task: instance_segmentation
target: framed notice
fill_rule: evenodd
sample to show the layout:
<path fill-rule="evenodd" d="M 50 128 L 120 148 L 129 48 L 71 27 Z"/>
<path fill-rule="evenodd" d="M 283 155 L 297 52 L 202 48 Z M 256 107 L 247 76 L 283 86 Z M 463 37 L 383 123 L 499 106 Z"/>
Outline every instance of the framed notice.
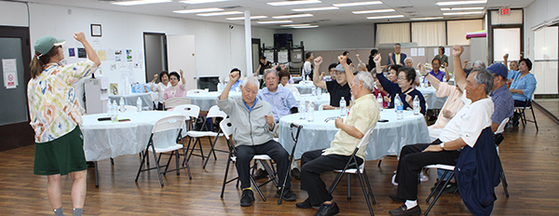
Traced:
<path fill-rule="evenodd" d="M 92 24 L 90 25 L 91 31 L 91 36 L 94 37 L 102 37 L 102 28 L 101 24 Z"/>

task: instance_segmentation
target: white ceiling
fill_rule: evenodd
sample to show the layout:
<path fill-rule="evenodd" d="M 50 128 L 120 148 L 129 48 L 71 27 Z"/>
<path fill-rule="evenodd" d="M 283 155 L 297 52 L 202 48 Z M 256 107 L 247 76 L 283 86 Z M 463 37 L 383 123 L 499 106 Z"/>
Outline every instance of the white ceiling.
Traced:
<path fill-rule="evenodd" d="M 154 15 L 233 24 L 243 24 L 244 21 L 229 21 L 224 18 L 244 16 L 243 14 L 237 15 L 206 17 L 197 16 L 196 14 L 179 14 L 171 12 L 174 10 L 204 8 L 216 7 L 223 8 L 236 7 L 225 11 L 241 11 L 250 10 L 251 16 L 262 15 L 267 16 L 270 18 L 257 21 L 276 20 L 271 18 L 271 16 L 285 15 L 297 13 L 290 10 L 296 8 L 326 7 L 336 3 L 343 3 L 369 1 L 372 0 L 322 0 L 322 3 L 293 6 L 282 6 L 276 7 L 265 4 L 268 2 L 282 1 L 280 0 L 274 0 L 270 1 L 262 0 L 232 0 L 224 2 L 191 5 L 182 3 L 178 0 L 174 0 L 170 3 L 166 3 L 132 6 L 125 6 L 113 5 L 110 0 L 27 0 L 27 2 L 107 10 Z M 303 12 L 298 13 L 312 13 L 315 17 L 303 18 L 295 18 L 291 19 L 294 24 L 303 23 L 312 23 L 317 24 L 321 27 L 339 25 L 362 24 L 371 24 L 377 22 L 393 22 L 408 21 L 414 17 L 439 17 L 444 15 L 435 2 L 446 1 L 456 1 L 454 0 L 381 0 L 384 4 L 378 5 L 351 7 L 342 7 L 338 10 Z M 453 7 L 484 7 L 488 9 L 504 7 L 517 8 L 523 8 L 530 4 L 535 0 L 488 0 L 486 4 L 482 4 L 466 5 L 462 6 L 458 5 Z M 395 9 L 396 11 L 387 13 L 354 15 L 351 11 L 360 10 L 387 9 L 389 8 Z M 372 16 L 396 15 L 405 15 L 404 18 L 369 20 L 365 17 Z M 484 15 L 463 15 L 461 16 L 445 16 L 446 19 L 481 18 Z M 253 26 L 267 28 L 280 29 L 279 24 L 259 24 L 253 21 Z"/>

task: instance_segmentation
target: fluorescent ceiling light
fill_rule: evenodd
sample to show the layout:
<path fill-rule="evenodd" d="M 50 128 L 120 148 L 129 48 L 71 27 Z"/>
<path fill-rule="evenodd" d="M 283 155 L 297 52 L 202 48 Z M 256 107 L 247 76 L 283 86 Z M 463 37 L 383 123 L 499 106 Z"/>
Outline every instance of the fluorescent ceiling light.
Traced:
<path fill-rule="evenodd" d="M 229 1 L 231 0 L 184 0 L 179 2 L 182 2 L 180 3 L 191 4 L 196 4 L 211 3 L 220 2 Z"/>
<path fill-rule="evenodd" d="M 393 12 L 396 10 L 392 9 L 381 9 L 377 10 L 370 10 L 356 11 L 352 11 L 353 14 L 361 14 L 378 13 Z"/>
<path fill-rule="evenodd" d="M 311 14 L 293 14 L 295 15 L 290 15 L 276 16 L 272 16 L 273 19 L 285 19 L 296 18 L 313 17 L 313 15 Z"/>
<path fill-rule="evenodd" d="M 142 5 L 148 4 L 163 3 L 172 2 L 172 0 L 136 0 L 134 1 L 128 1 L 112 2 L 111 4 L 119 5 L 124 6 Z"/>
<path fill-rule="evenodd" d="M 477 14 L 481 14 L 484 12 L 482 11 L 474 11 L 472 12 L 455 12 L 447 13 L 443 13 L 444 16 L 461 15 L 468 15 Z"/>
<path fill-rule="evenodd" d="M 418 21 L 423 20 L 435 20 L 442 19 L 445 17 L 425 17 L 421 18 L 410 18 L 410 20 Z"/>
<path fill-rule="evenodd" d="M 455 11 L 472 10 L 482 10 L 485 8 L 483 7 L 466 7 L 462 8 L 440 8 L 441 11 Z"/>
<path fill-rule="evenodd" d="M 301 0 L 297 1 L 289 1 L 273 2 L 269 2 L 266 4 L 273 6 L 282 6 L 297 5 L 308 4 L 321 3 L 321 1 L 319 0 Z"/>
<path fill-rule="evenodd" d="M 457 5 L 477 4 L 486 4 L 487 2 L 487 0 L 478 0 L 476 1 L 451 1 L 441 2 L 437 2 L 436 5 L 440 6 Z"/>
<path fill-rule="evenodd" d="M 336 10 L 340 8 L 337 7 L 318 7 L 314 8 L 306 8 L 292 9 L 292 11 L 299 12 L 315 11 L 330 10 Z"/>
<path fill-rule="evenodd" d="M 288 27 L 303 26 L 308 26 L 311 24 L 287 24 L 285 25 L 279 25 L 282 27 Z"/>
<path fill-rule="evenodd" d="M 222 11 L 225 9 L 217 8 L 202 8 L 198 9 L 194 9 L 178 10 L 172 11 L 175 13 L 187 14 L 190 13 L 196 13 L 213 12 Z"/>
<path fill-rule="evenodd" d="M 379 16 L 371 17 L 367 17 L 367 19 L 382 19 L 397 18 L 402 18 L 405 16 L 403 15 L 391 15 L 387 16 Z"/>
<path fill-rule="evenodd" d="M 251 16 L 250 18 L 251 20 L 256 19 L 265 19 L 269 17 L 266 16 Z M 226 20 L 245 20 L 245 17 L 229 17 L 231 18 L 226 18 Z"/>
<path fill-rule="evenodd" d="M 333 6 L 338 7 L 345 7 L 360 6 L 371 5 L 375 5 L 382 4 L 382 2 L 380 1 L 369 1 L 367 2 L 363 2 L 345 3 L 333 4 Z"/>
<path fill-rule="evenodd" d="M 231 15 L 237 14 L 241 14 L 244 12 L 238 11 L 223 11 L 225 12 L 221 12 L 205 13 L 197 14 L 197 16 L 204 16 L 202 17 L 214 16 Z"/>
<path fill-rule="evenodd" d="M 304 26 L 293 26 L 292 28 L 296 29 L 311 28 L 316 28 L 320 26 L 317 25 L 308 25 Z"/>
<path fill-rule="evenodd" d="M 287 23 L 291 23 L 294 21 L 288 20 L 278 20 L 276 21 L 260 21 L 256 23 L 261 24 L 278 24 Z"/>

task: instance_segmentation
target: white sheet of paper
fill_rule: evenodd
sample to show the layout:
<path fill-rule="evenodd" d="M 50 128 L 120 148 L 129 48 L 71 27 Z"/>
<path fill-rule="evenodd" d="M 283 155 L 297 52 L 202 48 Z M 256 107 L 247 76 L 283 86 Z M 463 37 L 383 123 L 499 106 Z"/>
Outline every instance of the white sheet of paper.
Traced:
<path fill-rule="evenodd" d="M 16 59 L 2 59 L 3 70 L 4 80 L 4 84 L 7 89 L 16 88 L 18 84 L 17 69 Z"/>
<path fill-rule="evenodd" d="M 418 56 L 425 56 L 425 48 L 418 48 Z"/>
<path fill-rule="evenodd" d="M 418 49 L 416 48 L 411 48 L 410 51 L 410 55 L 413 56 L 417 56 Z"/>

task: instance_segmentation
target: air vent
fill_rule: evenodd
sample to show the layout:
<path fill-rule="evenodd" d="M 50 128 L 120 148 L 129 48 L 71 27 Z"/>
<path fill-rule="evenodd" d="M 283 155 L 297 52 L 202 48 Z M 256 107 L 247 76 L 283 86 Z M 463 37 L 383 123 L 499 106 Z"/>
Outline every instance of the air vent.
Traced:
<path fill-rule="evenodd" d="M 222 7 L 221 8 L 226 10 L 230 9 L 241 8 L 241 6 L 239 5 L 234 6 Z"/>
<path fill-rule="evenodd" d="M 410 9 L 414 7 L 412 6 L 399 6 L 401 7 L 397 7 L 395 8 L 402 9 Z"/>

